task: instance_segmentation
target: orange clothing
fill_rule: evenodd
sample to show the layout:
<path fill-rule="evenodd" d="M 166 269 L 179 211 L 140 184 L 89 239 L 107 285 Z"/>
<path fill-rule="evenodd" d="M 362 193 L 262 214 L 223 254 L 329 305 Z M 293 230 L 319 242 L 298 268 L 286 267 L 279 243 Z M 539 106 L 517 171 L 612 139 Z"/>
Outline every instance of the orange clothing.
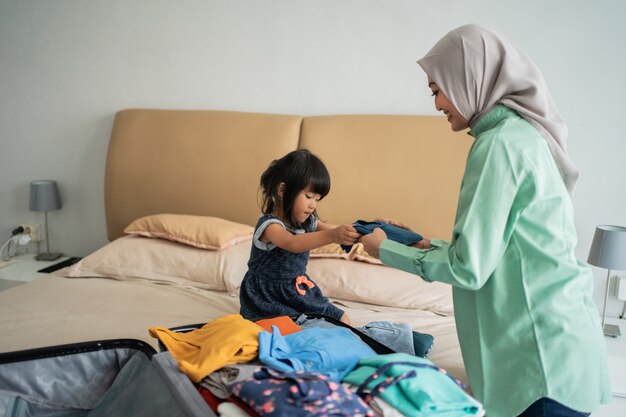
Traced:
<path fill-rule="evenodd" d="M 300 331 L 302 328 L 293 321 L 290 317 L 286 316 L 279 316 L 274 318 L 266 319 L 259 320 L 254 323 L 264 328 L 268 332 L 272 333 L 272 325 L 277 326 L 280 331 L 280 335 L 284 336 Z"/>

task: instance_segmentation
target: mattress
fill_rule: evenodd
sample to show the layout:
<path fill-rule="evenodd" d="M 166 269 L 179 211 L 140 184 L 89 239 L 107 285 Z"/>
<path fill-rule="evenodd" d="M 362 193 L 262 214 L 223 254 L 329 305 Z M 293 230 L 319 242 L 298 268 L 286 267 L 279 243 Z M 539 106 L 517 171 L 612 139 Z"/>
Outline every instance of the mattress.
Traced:
<path fill-rule="evenodd" d="M 213 291 L 175 285 L 160 284 L 150 281 L 136 280 L 122 281 L 104 278 L 67 278 L 51 274 L 31 282 L 0 292 L 0 351 L 7 352 L 54 345 L 97 340 L 129 338 L 143 340 L 158 349 L 158 342 L 148 334 L 148 328 L 154 326 L 173 327 L 207 322 L 227 314 L 237 313 L 239 309 L 239 298 L 222 291 Z M 467 382 L 460 353 L 453 316 L 445 316 L 428 311 L 378 306 L 350 301 L 331 299 L 350 315 L 354 326 L 360 326 L 373 321 L 386 321 L 398 323 L 409 323 L 414 330 L 433 335 L 436 339 L 428 358 L 462 381 Z"/>

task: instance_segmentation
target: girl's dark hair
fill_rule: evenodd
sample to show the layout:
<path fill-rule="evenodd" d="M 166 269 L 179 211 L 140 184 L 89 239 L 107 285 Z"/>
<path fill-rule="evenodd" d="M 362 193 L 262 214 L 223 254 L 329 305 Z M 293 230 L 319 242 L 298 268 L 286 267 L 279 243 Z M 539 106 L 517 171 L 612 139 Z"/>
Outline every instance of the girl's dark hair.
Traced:
<path fill-rule="evenodd" d="M 300 149 L 291 152 L 279 159 L 272 161 L 261 177 L 260 184 L 262 191 L 262 211 L 266 214 L 272 213 L 277 209 L 277 205 L 282 203 L 282 210 L 286 219 L 290 222 L 291 226 L 300 228 L 310 226 L 311 216 L 302 224 L 297 223 L 293 217 L 293 207 L 296 196 L 309 185 L 313 192 L 324 198 L 330 191 L 330 177 L 327 169 L 322 161 L 316 156 L 306 149 Z M 278 197 L 278 189 L 281 182 L 285 184 L 282 200 Z M 317 212 L 312 213 L 317 217 Z"/>

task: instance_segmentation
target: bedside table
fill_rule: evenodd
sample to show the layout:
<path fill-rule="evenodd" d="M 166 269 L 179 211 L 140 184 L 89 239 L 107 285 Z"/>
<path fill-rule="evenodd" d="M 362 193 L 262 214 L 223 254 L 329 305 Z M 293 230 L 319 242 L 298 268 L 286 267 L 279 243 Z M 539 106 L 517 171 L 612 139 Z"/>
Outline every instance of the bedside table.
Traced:
<path fill-rule="evenodd" d="M 615 318 L 607 318 L 606 323 L 617 325 L 620 327 L 621 336 L 616 338 L 609 337 L 605 337 L 607 347 L 609 374 L 611 379 L 612 399 L 611 403 L 603 406 L 596 412 L 591 414 L 594 417 L 607 417 L 626 416 L 626 321 Z"/>
<path fill-rule="evenodd" d="M 69 258 L 68 256 L 62 256 L 62 257 L 52 261 L 41 261 L 35 260 L 35 254 L 25 254 L 11 258 L 12 262 L 4 267 L 0 268 L 0 291 L 34 280 L 46 275 L 46 274 L 37 272 L 38 270 L 63 261 Z"/>

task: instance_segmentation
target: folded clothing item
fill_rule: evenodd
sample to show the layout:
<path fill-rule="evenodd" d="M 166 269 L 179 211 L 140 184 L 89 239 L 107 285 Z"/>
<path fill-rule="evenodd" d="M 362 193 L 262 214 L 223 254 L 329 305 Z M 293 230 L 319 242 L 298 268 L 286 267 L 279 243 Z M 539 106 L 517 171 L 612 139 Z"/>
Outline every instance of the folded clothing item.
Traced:
<path fill-rule="evenodd" d="M 426 333 L 416 332 L 418 331 L 412 331 L 413 335 L 413 343 L 416 357 L 417 356 L 425 358 L 429 355 L 428 354 L 432 348 L 434 343 L 434 336 Z"/>
<path fill-rule="evenodd" d="M 257 358 L 259 346 L 258 334 L 265 330 L 256 324 L 245 319 L 240 314 L 231 314 L 219 318 L 206 324 L 200 328 L 187 332 L 178 332 L 159 326 L 149 327 L 149 334 L 162 342 L 178 363 L 181 371 L 187 375 L 193 382 L 198 382 L 208 375 L 226 365 L 247 362 Z"/>
<path fill-rule="evenodd" d="M 283 337 L 274 325 L 272 333 L 263 331 L 259 333 L 258 339 L 259 345 L 259 360 L 264 364 L 274 369 L 284 372 L 302 370 L 324 374 L 339 381 L 354 368 L 360 359 L 367 357 L 375 356 L 376 352 L 361 340 L 347 328 L 307 328 Z"/>
<path fill-rule="evenodd" d="M 260 416 L 275 417 L 326 416 L 375 417 L 374 412 L 368 408 L 362 400 L 352 392 L 337 381 L 320 374 L 306 371 L 280 372 L 267 368 L 263 368 L 259 371 L 254 373 L 253 378 L 237 382 L 231 386 L 232 393 L 254 409 Z"/>
<path fill-rule="evenodd" d="M 372 233 L 374 229 L 381 228 L 386 234 L 388 239 L 407 245 L 412 245 L 422 240 L 423 236 L 414 232 L 391 224 L 379 221 L 370 221 L 358 220 L 353 223 L 353 226 L 359 233 L 363 235 Z M 347 252 L 351 251 L 352 245 L 340 245 Z"/>
<path fill-rule="evenodd" d="M 405 353 L 422 357 L 426 357 L 433 345 L 434 337 L 429 334 L 412 331 L 410 325 L 406 323 L 393 323 L 385 321 L 373 321 L 357 329 L 398 353 Z"/>
<path fill-rule="evenodd" d="M 397 353 L 386 355 L 378 355 L 360 360 L 358 366 L 341 381 L 358 386 L 357 393 L 368 405 L 373 398 L 379 396 L 403 414 L 409 416 L 419 416 L 428 417 L 432 416 L 463 417 L 469 416 L 478 417 L 483 416 L 485 412 L 482 404 L 467 393 L 464 384 L 450 375 L 443 369 L 436 366 L 428 359 L 420 358 L 403 353 Z"/>
<path fill-rule="evenodd" d="M 271 318 L 255 321 L 255 325 L 256 324 L 260 326 L 267 331 L 271 333 L 272 331 L 272 326 L 277 326 L 281 334 L 281 335 L 285 336 L 303 329 L 298 325 L 288 316 L 279 316 L 277 317 Z"/>

